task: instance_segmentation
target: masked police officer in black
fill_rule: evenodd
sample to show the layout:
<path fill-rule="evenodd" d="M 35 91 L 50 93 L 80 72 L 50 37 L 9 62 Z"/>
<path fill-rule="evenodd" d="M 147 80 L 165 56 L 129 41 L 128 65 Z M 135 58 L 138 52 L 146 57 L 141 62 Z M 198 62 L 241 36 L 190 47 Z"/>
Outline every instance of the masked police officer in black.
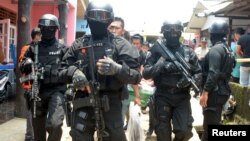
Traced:
<path fill-rule="evenodd" d="M 146 79 L 153 79 L 156 87 L 155 96 L 155 116 L 157 120 L 155 130 L 157 137 L 157 141 L 170 141 L 173 139 L 171 138 L 172 130 L 175 135 L 174 141 L 188 141 L 192 136 L 192 128 L 193 116 L 192 118 L 190 99 L 191 97 L 189 93 L 190 86 L 190 82 L 187 82 L 186 80 L 178 70 L 169 58 L 163 59 L 161 53 L 158 52 L 159 44 L 156 43 L 151 49 L 149 54 L 147 56 L 146 62 L 144 66 L 143 77 Z M 187 47 L 180 44 L 179 39 L 183 30 L 183 27 L 180 21 L 165 21 L 161 29 L 165 39 L 163 43 L 172 53 L 179 52 L 185 59 L 190 65 L 192 69 L 188 70 L 193 77 L 198 81 L 202 80 L 201 79 L 201 67 L 199 66 L 198 59 L 192 49 Z M 173 123 L 173 129 L 171 128 Z"/>
<path fill-rule="evenodd" d="M 232 52 L 230 48 L 226 43 L 225 39 L 228 33 L 228 24 L 223 21 L 215 21 L 211 26 L 209 30 L 211 43 L 213 45 L 205 57 L 205 61 L 203 67 L 203 81 L 202 88 L 203 86 L 203 91 L 200 98 L 200 104 L 203 108 L 203 113 L 204 117 L 203 124 L 204 132 L 202 137 L 202 141 L 208 141 L 208 125 L 216 125 L 220 124 L 223 105 L 224 105 L 230 96 L 231 92 L 229 85 L 229 81 L 235 60 Z"/>
<path fill-rule="evenodd" d="M 99 95 L 101 98 L 108 97 L 110 109 L 106 112 L 102 111 L 105 125 L 104 132 L 109 135 L 100 137 L 105 141 L 126 141 L 126 137 L 123 129 L 122 110 L 121 95 L 124 88 L 125 84 L 139 84 L 141 77 L 139 70 L 139 62 L 135 59 L 139 57 L 138 53 L 130 44 L 130 43 L 123 38 L 114 35 L 109 32 L 107 28 L 114 19 L 113 10 L 111 5 L 107 3 L 103 3 L 102 1 L 89 2 L 85 15 L 86 18 L 91 31 L 91 35 L 86 35 L 80 38 L 76 39 L 63 58 L 66 63 L 66 67 L 61 72 L 63 76 L 66 76 L 66 81 L 70 83 L 72 82 L 74 87 L 78 88 L 72 103 L 73 103 L 73 109 L 70 134 L 72 137 L 73 141 L 94 141 L 94 133 L 97 128 L 95 123 L 97 119 L 94 112 L 96 107 L 83 105 L 85 103 L 76 105 L 76 101 L 87 99 L 92 93 L 88 86 L 93 82 L 91 74 L 95 76 L 96 81 L 100 83 L 99 91 Z M 94 63 L 94 70 L 91 69 L 91 58 Z M 90 56 L 94 51 L 94 55 L 90 58 Z M 91 53 L 91 47 L 94 50 Z M 98 87 L 94 87 L 95 91 Z"/>
<path fill-rule="evenodd" d="M 58 19 L 55 15 L 49 14 L 45 14 L 39 19 L 38 26 L 40 28 L 42 35 L 42 39 L 38 46 L 38 52 L 39 68 L 44 68 L 43 74 L 43 80 L 39 79 L 40 87 L 38 96 L 41 100 L 36 102 L 36 113 L 35 118 L 32 118 L 32 122 L 34 130 L 35 141 L 46 141 L 46 131 L 48 132 L 48 136 L 47 141 L 60 141 L 62 134 L 62 128 L 64 116 L 64 107 L 63 109 L 64 101 L 64 92 L 66 88 L 64 84 L 59 82 L 58 71 L 61 53 L 66 50 L 66 46 L 58 42 L 55 36 L 56 30 L 59 29 L 59 24 Z M 35 55 L 34 46 L 30 46 L 26 48 L 23 48 L 20 57 L 20 69 L 23 74 L 27 74 L 33 71 L 31 67 L 33 63 Z M 31 109 L 32 111 L 35 109 Z"/>

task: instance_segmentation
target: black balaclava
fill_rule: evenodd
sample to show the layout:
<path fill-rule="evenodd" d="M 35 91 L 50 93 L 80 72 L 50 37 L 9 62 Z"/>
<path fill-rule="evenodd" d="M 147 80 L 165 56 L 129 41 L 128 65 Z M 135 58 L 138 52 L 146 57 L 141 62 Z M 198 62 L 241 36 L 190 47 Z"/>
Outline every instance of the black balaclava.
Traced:
<path fill-rule="evenodd" d="M 170 31 L 164 31 L 164 33 L 163 34 L 167 42 L 166 43 L 168 47 L 179 47 L 180 46 L 180 42 L 179 39 L 181 35 L 181 32 L 180 31 L 176 31 L 172 30 Z"/>
<path fill-rule="evenodd" d="M 50 40 L 55 39 L 55 35 L 57 28 L 58 27 L 50 26 L 40 26 L 41 31 L 42 35 L 42 40 Z"/>
<path fill-rule="evenodd" d="M 166 40 L 166 44 L 167 46 L 172 48 L 176 48 L 180 46 L 180 42 L 179 40 L 181 36 L 183 29 L 183 27 L 180 21 L 176 20 L 166 20 L 165 22 L 164 20 L 163 26 L 161 28 L 161 33 L 163 33 L 164 37 Z"/>
<path fill-rule="evenodd" d="M 54 45 L 55 41 L 56 42 L 55 32 L 56 34 L 57 27 L 53 26 L 39 26 L 39 27 L 41 30 L 42 35 L 42 39 L 40 43 L 40 46 L 45 47 L 51 46 Z"/>
<path fill-rule="evenodd" d="M 92 36 L 94 39 L 102 39 L 103 37 L 107 37 L 108 33 L 108 28 L 107 30 L 108 26 L 108 23 L 101 22 L 92 20 L 89 20 L 88 22 L 88 26 L 89 25 Z"/>

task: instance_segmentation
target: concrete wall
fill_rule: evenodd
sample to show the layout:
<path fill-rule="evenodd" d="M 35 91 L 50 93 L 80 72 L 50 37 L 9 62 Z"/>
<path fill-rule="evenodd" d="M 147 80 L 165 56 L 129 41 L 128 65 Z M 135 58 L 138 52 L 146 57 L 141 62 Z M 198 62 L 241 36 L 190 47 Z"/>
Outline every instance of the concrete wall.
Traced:
<path fill-rule="evenodd" d="M 75 39 L 75 35 L 76 29 L 75 24 L 76 26 L 76 13 L 77 1 L 75 0 L 69 0 L 69 2 L 68 7 L 69 5 L 68 15 L 67 28 L 68 26 L 67 35 L 67 43 L 68 45 L 72 44 Z M 32 20 L 31 26 L 31 30 L 38 25 L 38 22 L 41 16 L 44 14 L 48 13 L 56 15 L 58 18 L 59 16 L 59 14 L 57 5 L 41 5 L 35 4 L 32 8 L 32 12 L 31 16 Z"/>
<path fill-rule="evenodd" d="M 68 22 L 68 29 L 67 44 L 70 45 L 72 44 L 75 39 L 76 27 L 77 7 L 77 0 L 68 0 L 69 4 L 68 19 L 67 24 Z"/>
<path fill-rule="evenodd" d="M 37 27 L 39 18 L 44 14 L 48 13 L 56 15 L 58 17 L 59 14 L 58 10 L 57 5 L 47 4 L 39 4 L 34 3 L 31 13 L 31 25 L 30 30 L 31 30 L 36 27 Z M 68 0 L 69 11 L 68 12 L 68 19 L 67 23 L 68 31 L 67 35 L 68 35 L 67 39 L 67 43 L 70 45 L 75 39 L 75 35 L 76 29 L 75 24 L 76 26 L 76 20 L 77 4 L 77 0 Z M 18 5 L 16 2 L 15 4 L 11 3 L 11 0 L 1 0 L 0 5 L 0 6 L 12 11 L 16 13 L 18 12 Z"/>
<path fill-rule="evenodd" d="M 236 100 L 237 104 L 236 111 L 236 115 L 237 115 L 242 118 L 241 119 L 245 121 L 250 122 L 250 111 L 249 113 L 250 109 L 250 87 L 243 87 L 239 84 L 235 83 L 230 83 L 231 89 L 232 89 L 232 93 Z"/>

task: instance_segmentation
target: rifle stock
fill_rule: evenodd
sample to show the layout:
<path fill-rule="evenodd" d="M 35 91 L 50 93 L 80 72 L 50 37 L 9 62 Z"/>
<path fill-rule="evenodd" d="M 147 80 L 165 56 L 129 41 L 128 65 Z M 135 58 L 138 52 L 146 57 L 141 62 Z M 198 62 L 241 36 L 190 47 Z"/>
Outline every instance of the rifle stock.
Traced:
<path fill-rule="evenodd" d="M 192 69 L 191 68 L 190 66 L 180 54 L 177 51 L 175 55 L 163 44 L 161 39 L 158 39 L 157 42 L 158 43 L 160 48 L 158 48 L 160 53 L 162 56 L 162 57 L 166 59 L 166 58 L 170 58 L 172 62 L 183 75 L 191 84 L 194 89 L 195 92 L 200 92 L 200 90 L 198 86 L 196 85 L 195 81 L 191 75 L 191 74 L 187 71 Z"/>

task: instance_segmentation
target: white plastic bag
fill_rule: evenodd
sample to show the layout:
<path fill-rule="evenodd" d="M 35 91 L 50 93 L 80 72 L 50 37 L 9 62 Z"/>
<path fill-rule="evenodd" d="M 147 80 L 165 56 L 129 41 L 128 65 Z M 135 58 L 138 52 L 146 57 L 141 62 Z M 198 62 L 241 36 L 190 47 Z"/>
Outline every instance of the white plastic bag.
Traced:
<path fill-rule="evenodd" d="M 129 117 L 130 115 L 129 119 L 127 133 L 128 131 L 128 141 L 145 141 L 145 137 L 143 129 L 141 125 L 142 125 L 141 117 L 142 113 L 141 114 L 140 105 L 139 107 L 136 103 L 136 105 L 134 105 L 134 102 L 130 102 L 129 111 Z"/>

